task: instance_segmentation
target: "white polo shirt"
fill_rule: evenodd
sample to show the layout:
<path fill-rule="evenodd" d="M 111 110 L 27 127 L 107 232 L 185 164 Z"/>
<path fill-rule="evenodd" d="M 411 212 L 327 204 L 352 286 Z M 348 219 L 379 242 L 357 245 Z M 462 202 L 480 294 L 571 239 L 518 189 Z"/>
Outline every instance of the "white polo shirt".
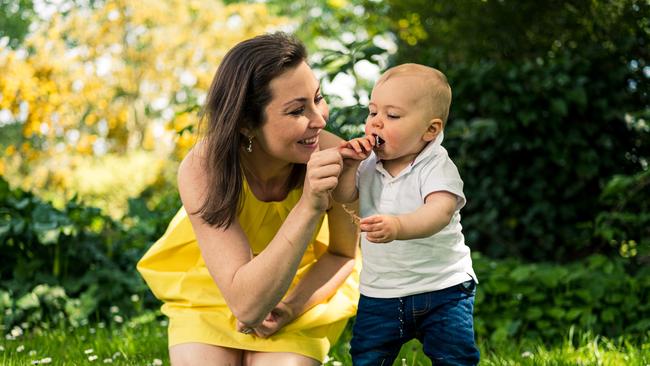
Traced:
<path fill-rule="evenodd" d="M 441 133 L 438 138 L 423 149 L 411 165 L 394 177 L 386 171 L 374 152 L 361 164 L 357 173 L 357 186 L 359 190 L 361 218 L 377 214 L 399 215 L 413 212 L 423 205 L 426 195 L 436 191 L 447 191 L 457 196 L 457 207 L 449 224 L 439 232 L 429 237 L 409 240 L 396 240 L 385 244 L 368 242 L 365 232 L 361 235 L 362 265 L 360 291 L 365 296 L 380 298 L 394 298 L 443 289 L 473 279 L 478 282 L 472 266 L 469 248 L 465 245 L 459 212 L 466 202 L 462 189 L 463 183 L 456 167 L 441 144 L 443 137 Z"/>

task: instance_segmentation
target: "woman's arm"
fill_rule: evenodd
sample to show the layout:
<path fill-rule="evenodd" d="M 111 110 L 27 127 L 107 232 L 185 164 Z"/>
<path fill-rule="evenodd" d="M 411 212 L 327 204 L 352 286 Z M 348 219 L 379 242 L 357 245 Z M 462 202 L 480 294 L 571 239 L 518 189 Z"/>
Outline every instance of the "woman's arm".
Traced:
<path fill-rule="evenodd" d="M 327 251 L 322 254 L 301 280 L 286 297 L 278 304 L 261 325 L 255 329 L 257 336 L 268 337 L 299 316 L 314 306 L 325 301 L 331 297 L 344 282 L 352 271 L 355 264 L 359 231 L 357 226 L 349 215 L 340 204 L 334 203 L 328 214 L 330 241 Z M 351 205 L 356 207 L 356 202 Z"/>
<path fill-rule="evenodd" d="M 338 202 L 332 202 L 332 206 L 328 213 L 329 236 L 330 241 L 326 252 L 321 255 L 309 271 L 293 289 L 273 310 L 267 317 L 261 326 L 254 329 L 258 336 L 266 337 L 271 335 L 296 318 L 314 306 L 326 300 L 334 294 L 350 274 L 354 266 L 358 246 L 359 232 L 358 226 L 348 212 Z M 320 150 L 338 148 L 344 140 L 330 132 L 322 131 L 320 141 Z M 352 202 L 348 207 L 358 211 L 357 202 Z"/>
<path fill-rule="evenodd" d="M 200 249 L 209 271 L 235 317 L 246 325 L 252 327 L 260 324 L 283 297 L 292 281 L 305 249 L 310 240 L 322 213 L 327 208 L 329 191 L 335 186 L 340 163 L 340 156 L 336 154 L 314 154 L 308 165 L 302 196 L 268 246 L 257 256 L 253 257 L 247 238 L 237 220 L 233 221 L 228 229 L 215 228 L 204 222 L 200 216 L 192 214 L 198 210 L 202 203 L 207 181 L 198 149 L 194 149 L 181 163 L 178 176 L 179 190 L 183 204 L 189 215 Z"/>
<path fill-rule="evenodd" d="M 314 265 L 292 292 L 283 300 L 294 312 L 297 316 L 305 312 L 315 305 L 329 298 L 340 286 L 351 272 L 354 265 L 354 260 L 356 253 L 359 234 L 358 226 L 354 222 L 350 215 L 343 209 L 341 204 L 334 203 L 328 214 L 330 241 L 326 252 L 322 254 Z"/>
<path fill-rule="evenodd" d="M 356 186 L 356 179 L 357 171 L 362 161 L 369 157 L 375 142 L 373 136 L 366 136 L 339 143 L 339 151 L 343 159 L 343 168 L 339 178 L 339 182 L 333 193 L 333 197 L 337 202 L 346 203 L 357 201 L 359 192 Z"/>
<path fill-rule="evenodd" d="M 344 140 L 338 136 L 326 130 L 321 130 L 319 138 L 319 149 L 324 150 L 336 147 L 338 147 Z"/>

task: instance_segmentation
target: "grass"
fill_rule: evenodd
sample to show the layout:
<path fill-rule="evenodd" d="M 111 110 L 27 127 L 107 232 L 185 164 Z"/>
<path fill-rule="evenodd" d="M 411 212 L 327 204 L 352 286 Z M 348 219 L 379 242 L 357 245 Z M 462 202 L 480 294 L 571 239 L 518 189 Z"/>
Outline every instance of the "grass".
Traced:
<path fill-rule="evenodd" d="M 56 366 L 99 364 L 126 365 L 168 365 L 166 321 L 158 319 L 154 313 L 146 313 L 127 322 L 106 324 L 102 323 L 68 328 L 61 327 L 53 329 L 27 332 L 14 338 L 9 334 L 0 343 L 0 365 L 9 366 L 43 364 L 58 365 Z"/>
<path fill-rule="evenodd" d="M 571 327 L 566 338 L 554 345 L 545 345 L 540 342 L 532 340 L 519 340 L 494 344 L 482 338 L 478 341 L 481 353 L 480 366 L 551 365 L 555 366 L 574 365 L 585 366 L 589 365 L 606 366 L 650 366 L 650 339 L 635 342 L 623 337 L 613 340 L 589 333 L 575 334 Z M 417 340 L 413 340 L 403 346 L 393 366 L 432 366 L 431 361 L 423 354 L 421 345 Z M 349 350 L 350 329 L 346 329 L 341 340 L 330 352 L 331 359 L 325 365 L 338 365 L 337 361 L 344 365 L 351 365 Z"/>
<path fill-rule="evenodd" d="M 24 335 L 16 331 L 8 333 L 0 343 L 0 364 L 8 366 L 41 364 L 64 365 L 108 364 L 115 365 L 168 365 L 166 327 L 167 323 L 151 312 L 125 322 L 105 324 L 101 323 L 73 328 L 60 327 L 55 329 L 26 331 Z M 568 336 L 556 345 L 547 345 L 529 340 L 523 340 L 493 344 L 487 341 L 479 341 L 482 356 L 481 365 L 497 366 L 524 365 L 593 365 L 650 366 L 650 340 L 634 342 L 625 338 L 609 339 L 587 333 L 575 336 L 571 330 Z M 394 366 L 432 365 L 430 361 L 422 354 L 420 342 L 412 341 L 404 346 Z M 348 349 L 350 332 L 348 328 L 339 343 L 332 349 L 325 365 L 351 365 Z"/>

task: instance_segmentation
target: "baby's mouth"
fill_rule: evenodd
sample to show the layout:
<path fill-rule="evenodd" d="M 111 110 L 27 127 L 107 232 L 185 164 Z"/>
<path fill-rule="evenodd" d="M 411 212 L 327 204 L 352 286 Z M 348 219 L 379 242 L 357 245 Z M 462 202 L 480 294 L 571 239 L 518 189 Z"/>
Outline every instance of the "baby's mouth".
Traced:
<path fill-rule="evenodd" d="M 373 135 L 375 138 L 375 148 L 379 148 L 383 146 L 385 142 L 386 141 L 379 136 L 380 135 L 374 134 Z"/>

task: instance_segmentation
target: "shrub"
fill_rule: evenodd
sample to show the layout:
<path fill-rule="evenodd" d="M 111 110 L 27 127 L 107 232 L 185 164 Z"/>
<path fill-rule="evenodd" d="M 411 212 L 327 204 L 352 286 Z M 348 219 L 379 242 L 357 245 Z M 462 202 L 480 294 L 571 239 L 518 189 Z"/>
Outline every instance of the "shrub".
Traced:
<path fill-rule="evenodd" d="M 111 317 L 109 309 L 117 306 L 125 316 L 143 306 L 150 306 L 156 302 L 135 269 L 135 264 L 152 242 L 160 236 L 180 203 L 176 191 L 156 195 L 152 189 L 146 190 L 141 197 L 129 199 L 129 213 L 120 221 L 114 220 L 96 208 L 84 205 L 77 199 L 67 202 L 63 209 L 58 209 L 30 193 L 18 189 L 12 190 L 4 179 L 0 176 L 0 247 L 4 264 L 0 268 L 0 295 L 2 307 L 0 315 L 0 322 L 6 329 L 23 322 L 57 322 L 67 320 L 74 323 L 89 317 L 97 320 Z"/>
<path fill-rule="evenodd" d="M 624 334 L 632 336 L 650 336 L 650 267 L 646 266 L 633 270 L 624 259 L 594 255 L 582 260 L 565 265 L 546 263 L 523 264 L 518 259 L 493 260 L 474 253 L 474 266 L 480 281 L 477 292 L 475 311 L 477 333 L 496 342 L 519 337 L 539 338 L 551 343 L 562 339 L 573 324 L 578 329 L 608 336 L 619 336 Z"/>

